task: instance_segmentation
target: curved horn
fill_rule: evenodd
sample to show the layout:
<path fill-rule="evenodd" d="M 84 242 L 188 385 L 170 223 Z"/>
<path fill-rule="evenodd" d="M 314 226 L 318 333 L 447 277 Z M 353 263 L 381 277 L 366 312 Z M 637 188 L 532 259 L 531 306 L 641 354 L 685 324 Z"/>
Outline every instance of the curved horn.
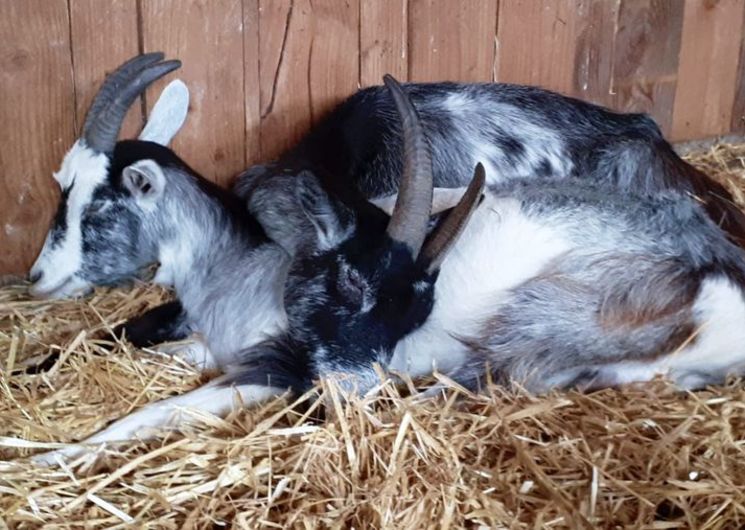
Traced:
<path fill-rule="evenodd" d="M 464 194 L 431 236 L 421 251 L 419 258 L 427 267 L 427 273 L 431 274 L 438 270 L 447 254 L 462 233 L 476 208 L 480 203 L 485 185 L 485 171 L 482 164 L 478 163 L 475 168 L 474 175 Z"/>
<path fill-rule="evenodd" d="M 115 71 L 108 75 L 99 89 L 88 110 L 82 130 L 82 137 L 86 136 L 97 116 L 111 101 L 115 96 L 118 91 L 125 84 L 136 74 L 147 66 L 162 61 L 165 55 L 161 52 L 153 52 L 134 57 L 118 67 Z"/>
<path fill-rule="evenodd" d="M 433 192 L 432 171 L 432 164 L 429 145 L 425 137 L 416 111 L 407 95 L 403 91 L 401 86 L 391 75 L 386 75 L 383 80 L 393 99 L 401 119 L 404 148 L 404 166 L 397 199 L 386 232 L 390 238 L 406 245 L 416 260 L 426 235 L 431 209 Z"/>
<path fill-rule="evenodd" d="M 84 137 L 87 145 L 98 152 L 109 153 L 114 149 L 122 123 L 129 108 L 137 97 L 153 82 L 181 66 L 181 62 L 177 60 L 172 60 L 149 65 L 142 69 L 123 87 L 115 86 L 115 96 L 100 110 L 91 123 Z"/>

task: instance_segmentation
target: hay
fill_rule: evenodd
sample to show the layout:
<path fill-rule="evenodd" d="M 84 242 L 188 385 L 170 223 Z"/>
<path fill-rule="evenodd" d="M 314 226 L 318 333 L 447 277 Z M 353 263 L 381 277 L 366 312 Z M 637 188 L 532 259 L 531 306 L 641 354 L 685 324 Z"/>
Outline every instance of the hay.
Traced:
<path fill-rule="evenodd" d="M 4 286 L 0 290 L 0 528 L 81 528 L 85 527 L 208 528 L 431 528 L 740 528 L 745 526 L 745 391 L 739 382 L 697 393 L 677 393 L 664 382 L 585 394 L 570 392 L 538 397 L 493 388 L 488 396 L 449 395 L 447 399 L 416 402 L 385 384 L 380 395 L 342 406 L 338 399 L 327 399 L 326 421 L 312 421 L 316 396 L 302 397 L 312 407 L 304 415 L 283 398 L 223 419 L 204 417 L 154 441 L 111 447 L 95 465 L 60 469 L 35 468 L 22 458 L 53 442 L 79 439 L 145 403 L 194 388 L 206 379 L 181 363 L 111 340 L 110 327 L 168 297 L 162 289 L 140 286 L 130 290 L 100 290 L 88 301 L 44 302 L 28 300 L 22 286 Z M 717 146 L 690 159 L 729 186 L 741 202 L 745 196 L 745 146 Z M 49 357 L 50 370 L 34 376 L 23 370 Z M 326 397 L 335 395 L 333 388 L 322 388 Z"/>

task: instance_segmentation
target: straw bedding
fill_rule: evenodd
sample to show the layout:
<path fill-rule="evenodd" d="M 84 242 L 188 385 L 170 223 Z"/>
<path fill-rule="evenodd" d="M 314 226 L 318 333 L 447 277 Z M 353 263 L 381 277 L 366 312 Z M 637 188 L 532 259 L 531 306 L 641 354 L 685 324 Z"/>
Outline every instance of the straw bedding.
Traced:
<path fill-rule="evenodd" d="M 112 341 L 110 327 L 168 297 L 166 291 L 141 285 L 129 290 L 101 290 L 85 301 L 45 302 L 28 300 L 23 285 L 0 287 L 0 528 L 84 528 L 105 527 L 180 528 L 617 528 L 745 528 L 745 387 L 738 381 L 697 393 L 677 393 L 663 381 L 588 394 L 569 392 L 538 397 L 492 388 L 490 395 L 472 396 L 454 390 L 447 398 L 416 403 L 386 383 L 379 396 L 343 405 L 332 388 L 321 388 L 326 420 L 316 420 L 321 401 L 316 394 L 301 398 L 309 407 L 293 407 L 286 397 L 253 409 L 238 410 L 225 420 L 202 415 L 148 443 L 133 442 L 108 449 L 95 464 L 49 469 L 33 467 L 24 457 L 55 442 L 77 440 L 146 403 L 189 390 L 208 378 L 169 358 Z M 690 156 L 695 163 L 728 185 L 745 204 L 745 146 L 721 146 Z M 52 355 L 48 369 L 40 374 L 24 373 L 24 368 Z"/>

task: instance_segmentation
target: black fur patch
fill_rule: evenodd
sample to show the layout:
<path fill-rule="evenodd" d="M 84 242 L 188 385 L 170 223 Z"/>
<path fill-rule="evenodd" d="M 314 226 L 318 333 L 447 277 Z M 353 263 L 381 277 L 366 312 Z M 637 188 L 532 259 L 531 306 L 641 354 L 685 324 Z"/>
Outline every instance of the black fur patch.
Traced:
<path fill-rule="evenodd" d="M 74 179 L 70 186 L 62 190 L 58 208 L 53 221 L 53 227 L 51 231 L 52 237 L 52 245 L 57 245 L 64 235 L 67 229 L 67 204 L 70 192 L 74 183 Z"/>
<path fill-rule="evenodd" d="M 174 341 L 186 338 L 189 331 L 187 325 L 187 315 L 180 301 L 176 300 L 161 305 L 149 310 L 140 316 L 131 319 L 114 329 L 114 335 L 118 337 L 124 337 L 137 347 L 146 347 L 169 341 Z"/>
<path fill-rule="evenodd" d="M 311 388 L 317 375 L 314 366 L 305 349 L 295 343 L 288 337 L 279 337 L 246 349 L 236 355 L 239 367 L 234 373 L 229 374 L 225 384 L 258 385 L 292 389 L 294 393 L 300 394 Z"/>

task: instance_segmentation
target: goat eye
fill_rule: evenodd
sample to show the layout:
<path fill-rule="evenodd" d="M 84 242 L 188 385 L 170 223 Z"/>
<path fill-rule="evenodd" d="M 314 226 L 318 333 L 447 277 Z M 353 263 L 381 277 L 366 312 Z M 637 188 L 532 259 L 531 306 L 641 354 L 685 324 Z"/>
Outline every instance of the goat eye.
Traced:
<path fill-rule="evenodd" d="M 97 215 L 102 213 L 108 208 L 110 203 L 107 201 L 97 201 L 88 206 L 85 211 L 86 215 Z"/>
<path fill-rule="evenodd" d="M 367 283 L 359 272 L 347 266 L 343 266 L 340 270 L 338 285 L 340 293 L 350 302 L 359 305 L 363 303 L 367 287 Z"/>

